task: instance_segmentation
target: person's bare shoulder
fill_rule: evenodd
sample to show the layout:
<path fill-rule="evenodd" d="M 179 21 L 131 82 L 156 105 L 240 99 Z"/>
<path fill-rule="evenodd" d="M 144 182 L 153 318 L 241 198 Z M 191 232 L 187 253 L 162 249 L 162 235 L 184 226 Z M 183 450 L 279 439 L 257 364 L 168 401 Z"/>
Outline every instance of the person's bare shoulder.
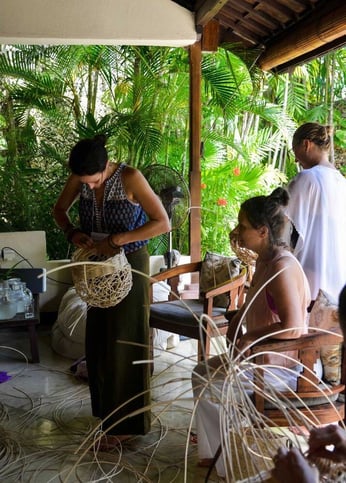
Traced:
<path fill-rule="evenodd" d="M 296 260 L 288 253 L 284 253 L 279 259 L 274 262 L 274 265 L 276 269 L 281 269 L 287 267 L 292 267 L 297 266 L 297 260 Z"/>
<path fill-rule="evenodd" d="M 288 254 L 287 255 L 283 255 L 280 259 L 275 262 L 273 268 L 273 273 L 277 273 L 281 272 L 279 278 L 286 282 L 288 277 L 290 278 L 294 277 L 296 280 L 300 280 L 302 272 L 302 268 L 300 266 L 298 261 L 294 258 Z"/>
<path fill-rule="evenodd" d="M 134 186 L 134 183 L 137 183 L 141 181 L 145 180 L 144 176 L 139 169 L 132 167 L 127 165 L 124 169 L 122 175 L 122 177 L 124 185 L 130 188 Z"/>
<path fill-rule="evenodd" d="M 139 171 L 138 169 L 131 166 L 130 165 L 126 165 L 123 171 L 123 173 L 127 176 L 131 176 L 136 174 L 140 172 Z"/>

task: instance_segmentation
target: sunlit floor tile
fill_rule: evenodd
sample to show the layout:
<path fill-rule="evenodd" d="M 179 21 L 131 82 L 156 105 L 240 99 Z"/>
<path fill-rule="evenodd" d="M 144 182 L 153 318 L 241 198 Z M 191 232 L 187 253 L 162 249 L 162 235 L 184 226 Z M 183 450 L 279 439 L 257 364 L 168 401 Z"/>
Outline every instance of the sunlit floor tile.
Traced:
<path fill-rule="evenodd" d="M 192 410 L 191 372 L 196 363 L 197 341 L 184 340 L 175 348 L 161 353 L 154 361 L 154 373 L 152 377 L 152 429 L 148 435 L 134 437 L 112 452 L 93 451 L 93 440 L 87 437 L 100 424 L 91 414 L 88 384 L 78 379 L 70 372 L 71 360 L 61 357 L 52 351 L 50 343 L 50 327 L 42 324 L 39 328 L 39 345 L 41 362 L 37 364 L 28 363 L 29 349 L 28 335 L 24 330 L 8 329 L 0 331 L 0 370 L 8 373 L 12 378 L 0 385 L 0 483 L 88 483 L 101 481 L 126 483 L 139 482 L 185 482 L 198 483 L 204 481 L 207 469 L 197 467 L 197 446 L 189 441 Z M 209 482 L 219 481 L 213 472 Z"/>

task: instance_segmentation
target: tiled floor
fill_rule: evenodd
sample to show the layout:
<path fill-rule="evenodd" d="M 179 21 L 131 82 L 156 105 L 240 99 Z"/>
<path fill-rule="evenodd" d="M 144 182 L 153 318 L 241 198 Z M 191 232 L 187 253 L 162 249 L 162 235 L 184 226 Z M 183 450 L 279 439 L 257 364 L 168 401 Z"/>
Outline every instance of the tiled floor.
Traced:
<path fill-rule="evenodd" d="M 37 364 L 26 363 L 25 356 L 29 351 L 28 336 L 24 330 L 0 330 L 0 370 L 8 373 L 12 378 L 0 385 L 0 483 L 51 483 L 100 482 L 175 482 L 189 482 L 196 483 L 205 481 L 206 469 L 197 467 L 197 447 L 191 443 L 188 436 L 192 418 L 192 406 L 190 376 L 195 362 L 196 342 L 189 340 L 181 341 L 175 349 L 163 352 L 155 361 L 155 369 L 152 381 L 153 423 L 151 432 L 147 436 L 134 437 L 116 451 L 106 453 L 90 451 L 91 440 L 86 437 L 99 422 L 90 416 L 90 406 L 88 385 L 74 376 L 69 369 L 73 361 L 60 357 L 52 351 L 50 344 L 50 326 L 46 324 L 39 327 L 41 363 Z M 214 472 L 208 482 L 219 481 Z"/>

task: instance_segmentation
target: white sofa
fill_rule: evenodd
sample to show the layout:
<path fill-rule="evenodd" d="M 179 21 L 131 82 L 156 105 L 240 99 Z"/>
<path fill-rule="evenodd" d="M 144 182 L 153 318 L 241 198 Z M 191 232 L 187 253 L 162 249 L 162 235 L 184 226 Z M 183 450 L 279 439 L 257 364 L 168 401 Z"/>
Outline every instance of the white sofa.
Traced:
<path fill-rule="evenodd" d="M 70 287 L 63 296 L 59 306 L 57 319 L 53 325 L 51 341 L 53 349 L 59 354 L 65 357 L 75 360 L 81 358 L 84 354 L 84 341 L 87 304 L 80 299 L 74 287 Z M 179 335 L 156 329 L 153 329 L 154 356 L 158 356 L 163 350 L 169 349 L 175 347 L 179 344 Z M 168 300 L 169 285 L 162 283 L 153 284 L 153 297 L 154 301 Z M 150 257 L 150 274 L 158 273 L 164 265 L 164 261 L 162 256 Z"/>

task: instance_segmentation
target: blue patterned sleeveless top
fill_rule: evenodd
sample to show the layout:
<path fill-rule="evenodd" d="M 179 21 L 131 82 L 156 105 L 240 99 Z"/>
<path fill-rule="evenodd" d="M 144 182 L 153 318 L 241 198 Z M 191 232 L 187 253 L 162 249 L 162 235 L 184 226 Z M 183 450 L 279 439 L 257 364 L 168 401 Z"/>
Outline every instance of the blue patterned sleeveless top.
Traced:
<path fill-rule="evenodd" d="M 105 187 L 102 207 L 97 205 L 94 191 L 86 184 L 82 184 L 79 203 L 79 213 L 81 228 L 84 232 L 91 234 L 92 232 L 114 234 L 133 230 L 145 224 L 148 219 L 142 207 L 137 203 L 128 200 L 127 196 L 122 183 L 121 175 L 126 166 L 126 163 L 121 163 L 110 178 L 105 181 Z M 125 253 L 131 253 L 148 244 L 148 240 L 139 240 L 141 241 L 132 242 L 123 246 Z"/>

